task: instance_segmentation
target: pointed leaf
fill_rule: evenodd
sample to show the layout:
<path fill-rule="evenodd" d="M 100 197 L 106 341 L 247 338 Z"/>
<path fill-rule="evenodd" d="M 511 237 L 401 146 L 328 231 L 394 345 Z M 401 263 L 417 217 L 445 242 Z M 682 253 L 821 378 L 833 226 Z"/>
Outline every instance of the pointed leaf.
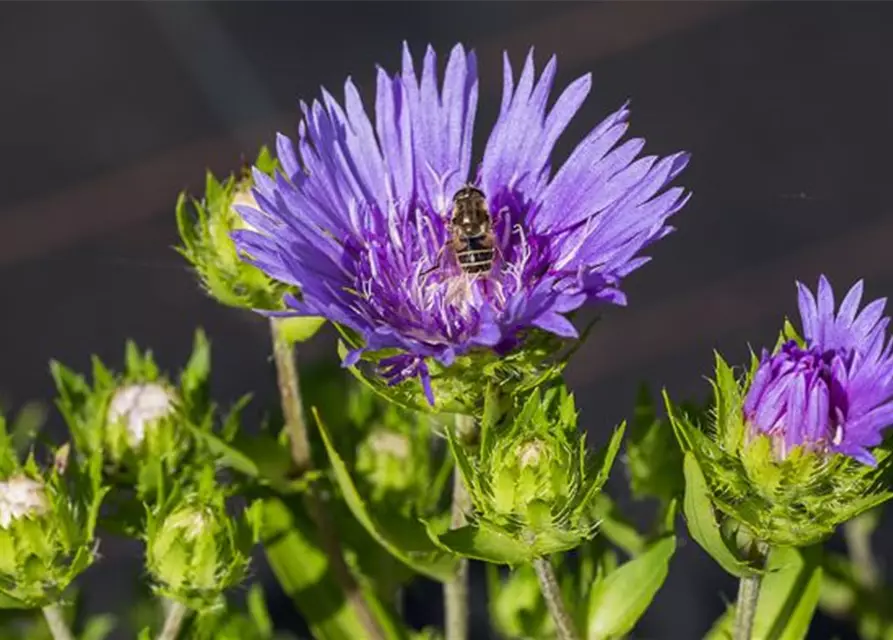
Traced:
<path fill-rule="evenodd" d="M 366 636 L 365 630 L 352 606 L 345 600 L 344 593 L 335 579 L 328 560 L 319 543 L 315 528 L 301 506 L 293 502 L 290 509 L 282 499 L 263 500 L 261 539 L 272 570 L 282 588 L 301 611 L 314 637 L 320 640 L 355 640 Z M 360 594 L 369 605 L 388 638 L 404 639 L 408 634 L 367 588 L 360 587 Z"/>
<path fill-rule="evenodd" d="M 427 532 L 441 549 L 463 557 L 496 564 L 515 566 L 529 562 L 538 554 L 529 546 L 499 531 L 485 522 L 474 525 L 470 525 L 440 533 L 436 532 L 430 524 Z"/>
<path fill-rule="evenodd" d="M 597 640 L 625 635 L 631 631 L 652 601 L 668 574 L 669 562 L 675 551 L 676 545 L 675 536 L 668 536 L 655 542 L 642 554 L 617 568 L 605 578 L 597 583 L 590 595 L 587 628 L 587 640 Z"/>
<path fill-rule="evenodd" d="M 760 572 L 750 564 L 739 557 L 727 543 L 720 530 L 705 478 L 693 453 L 687 452 L 684 457 L 684 472 L 686 483 L 683 506 L 685 517 L 689 532 L 699 545 L 713 557 L 726 571 L 735 576 L 740 577 L 755 575 Z"/>
<path fill-rule="evenodd" d="M 335 449 L 331 436 L 315 408 L 313 412 L 332 466 L 332 470 L 346 502 L 354 516 L 382 546 L 412 569 L 435 580 L 444 581 L 451 579 L 455 565 L 455 559 L 446 554 L 433 543 L 421 522 L 406 517 L 399 513 L 386 513 L 381 510 L 372 511 L 368 509 L 362 497 L 356 487 L 344 461 Z"/>
<path fill-rule="evenodd" d="M 306 317 L 289 317 L 280 319 L 279 322 L 280 329 L 286 341 L 290 344 L 295 344 L 305 342 L 315 336 L 325 323 L 326 319 L 322 317 L 308 316 Z"/>
<path fill-rule="evenodd" d="M 766 572 L 761 583 L 753 633 L 753 638 L 761 640 L 802 640 L 806 635 L 820 596 L 822 579 L 821 547 L 817 545 L 800 549 L 789 547 L 776 547 L 771 550 L 767 563 Z"/>

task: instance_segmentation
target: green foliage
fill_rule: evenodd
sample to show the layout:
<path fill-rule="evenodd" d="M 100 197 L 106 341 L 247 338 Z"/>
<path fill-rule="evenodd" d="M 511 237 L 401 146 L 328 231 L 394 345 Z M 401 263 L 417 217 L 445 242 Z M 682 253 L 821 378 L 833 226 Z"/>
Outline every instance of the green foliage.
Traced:
<path fill-rule="evenodd" d="M 317 414 L 316 419 L 330 457 L 334 476 L 347 504 L 354 516 L 367 530 L 377 542 L 412 569 L 422 574 L 437 580 L 446 580 L 451 577 L 454 567 L 454 561 L 435 546 L 426 534 L 425 528 L 417 518 L 410 515 L 405 515 L 398 510 L 387 510 L 387 503 L 379 501 L 375 509 L 368 507 L 354 484 L 347 466 L 334 448 L 330 434 Z"/>
<path fill-rule="evenodd" d="M 648 544 L 637 557 L 620 564 L 616 555 L 599 538 L 585 543 L 574 552 L 573 557 L 569 554 L 552 556 L 552 564 L 566 605 L 572 618 L 587 640 L 622 637 L 632 631 L 662 585 L 668 573 L 669 562 L 675 552 L 675 537 L 664 536 Z M 488 566 L 488 585 L 491 621 L 502 636 L 512 638 L 555 638 L 556 629 L 542 596 L 536 575 L 531 565 L 524 564 L 512 569 L 504 581 L 495 565 Z"/>
<path fill-rule="evenodd" d="M 642 386 L 639 391 L 626 445 L 626 465 L 632 495 L 638 499 L 654 498 L 662 502 L 668 502 L 683 494 L 684 482 L 682 474 L 682 453 L 676 441 L 672 428 L 667 420 L 658 417 L 654 402 L 646 386 Z"/>
<path fill-rule="evenodd" d="M 345 598 L 345 594 L 324 550 L 324 545 L 300 500 L 293 496 L 287 499 L 271 497 L 259 502 L 261 539 L 267 558 L 279 584 L 301 611 L 316 640 L 352 640 L 365 637 L 365 629 L 356 611 Z M 357 586 L 361 596 L 370 607 L 380 627 L 388 631 L 388 638 L 404 638 L 406 634 L 395 615 L 377 596 L 371 587 L 361 584 Z"/>
<path fill-rule="evenodd" d="M 85 599 L 73 588 L 65 595 L 69 605 L 62 608 L 64 619 L 70 629 L 73 629 L 76 640 L 104 640 L 113 632 L 121 628 L 116 617 L 110 614 L 97 614 L 88 616 L 83 605 Z M 0 610 L 0 640 L 54 640 L 42 611 L 34 609 L 27 610 Z"/>
<path fill-rule="evenodd" d="M 209 171 L 206 176 L 205 194 L 201 200 L 191 198 L 184 192 L 179 197 L 176 206 L 176 218 L 182 245 L 176 248 L 192 265 L 204 290 L 212 297 L 223 304 L 240 308 L 277 310 L 282 308 L 282 296 L 287 293 L 297 294 L 297 289 L 271 279 L 259 269 L 245 261 L 239 254 L 231 237 L 233 231 L 247 227 L 233 205 L 256 206 L 251 191 L 253 180 L 250 172 L 238 177 L 231 175 L 221 183 Z M 262 148 L 254 164 L 263 172 L 272 177 L 277 165 L 266 148 Z M 313 335 L 308 326 L 303 333 Z"/>
<path fill-rule="evenodd" d="M 101 461 L 97 455 L 82 461 L 69 459 L 67 447 L 59 451 L 52 465 L 43 469 L 32 454 L 22 463 L 18 459 L 4 421 L 0 417 L 0 608 L 28 609 L 41 607 L 57 602 L 74 579 L 93 563 L 96 557 L 95 532 L 99 510 L 107 489 L 101 482 Z"/>
<path fill-rule="evenodd" d="M 739 381 L 729 366 L 717 355 L 713 405 L 707 418 L 676 407 L 666 397 L 667 409 L 677 438 L 686 455 L 686 514 L 690 528 L 707 515 L 707 503 L 719 512 L 719 522 L 729 534 L 724 545 L 734 545 L 731 535 L 762 541 L 773 546 L 809 546 L 827 538 L 840 524 L 885 501 L 892 496 L 887 480 L 893 460 L 888 444 L 874 450 L 879 465 L 871 467 L 839 454 L 829 455 L 797 448 L 782 460 L 776 459 L 768 436 L 748 434 L 741 407 L 754 369 Z M 719 546 L 709 544 L 707 550 L 717 558 Z M 731 563 L 726 561 L 720 563 L 731 572 Z M 695 478 L 703 478 L 704 486 L 698 481 L 692 485 Z M 689 498 L 690 492 L 699 496 Z"/>

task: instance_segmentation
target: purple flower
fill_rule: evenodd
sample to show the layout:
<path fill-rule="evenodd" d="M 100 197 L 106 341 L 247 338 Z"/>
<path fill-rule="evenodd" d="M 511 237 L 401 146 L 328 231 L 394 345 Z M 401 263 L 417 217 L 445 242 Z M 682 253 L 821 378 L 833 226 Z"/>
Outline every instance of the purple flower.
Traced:
<path fill-rule="evenodd" d="M 859 281 L 850 289 L 835 316 L 833 292 L 827 279 L 823 275 L 819 280 L 817 300 L 803 284 L 797 283 L 799 308 L 803 325 L 805 349 L 793 341 L 786 342 L 776 354 L 764 351 L 743 406 L 745 419 L 756 432 L 768 434 L 774 440 L 776 456 L 783 458 L 795 447 L 800 446 L 812 451 L 844 454 L 871 466 L 876 462 L 869 449 L 881 443 L 883 430 L 893 422 L 893 343 L 885 339 L 889 318 L 882 316 L 887 299 L 874 300 L 857 315 L 863 291 L 863 282 Z"/>
<path fill-rule="evenodd" d="M 428 47 L 419 77 L 405 45 L 402 71 L 393 77 L 379 67 L 374 118 L 370 118 L 351 79 L 346 80 L 343 106 L 324 90 L 321 102 L 304 105 L 296 144 L 280 134 L 276 148 L 283 171 L 273 179 L 255 171 L 257 210 L 245 206 L 238 209 L 252 229 L 233 235 L 247 258 L 273 278 L 301 287 L 301 297 L 285 297 L 288 315 L 323 316 L 358 333 L 366 346 L 349 354 L 344 364 L 354 364 L 364 350 L 395 349 L 379 370 L 392 385 L 418 375 L 433 403 L 427 363 L 431 357 L 444 366 L 476 348 L 504 353 L 516 347 L 526 329 L 536 328 L 570 339 L 579 334 L 565 315 L 588 302 L 626 303 L 620 280 L 649 260 L 638 252 L 672 231 L 666 220 L 688 201 L 681 188 L 662 189 L 686 167 L 688 154 L 636 158 L 645 142 L 635 138 L 617 146 L 626 131 L 629 112 L 625 105 L 591 131 L 556 172 L 549 162 L 554 145 L 590 92 L 591 76 L 579 77 L 547 108 L 556 69 L 554 56 L 537 79 L 531 49 L 516 85 L 507 56 L 504 61 L 504 88 L 499 116 L 487 140 L 480 165 L 473 172 L 472 137 L 478 94 L 475 54 L 457 45 L 451 52 L 440 89 L 434 51 Z M 454 195 L 469 183 L 483 192 L 493 237 L 485 235 L 486 225 L 466 225 L 455 244 L 450 244 Z M 484 263 L 480 269 L 462 269 L 467 262 Z"/>

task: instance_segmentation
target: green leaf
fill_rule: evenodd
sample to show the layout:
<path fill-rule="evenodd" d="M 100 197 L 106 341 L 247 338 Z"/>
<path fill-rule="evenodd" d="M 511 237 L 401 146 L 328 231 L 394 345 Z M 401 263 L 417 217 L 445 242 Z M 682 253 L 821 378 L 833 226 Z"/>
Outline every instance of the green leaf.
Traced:
<path fill-rule="evenodd" d="M 262 587 L 259 583 L 255 583 L 249 590 L 246 599 L 246 605 L 249 614 L 255 626 L 263 637 L 273 637 L 274 627 L 269 614 Z"/>
<path fill-rule="evenodd" d="M 207 430 L 188 424 L 187 426 L 196 438 L 207 446 L 211 453 L 219 457 L 222 464 L 246 476 L 267 484 L 278 492 L 285 494 L 304 491 L 308 482 L 313 481 L 319 474 L 307 474 L 299 480 L 291 480 L 289 476 L 292 465 L 290 454 L 286 446 L 273 436 L 269 434 L 251 435 L 239 432 L 234 435 L 230 443 Z"/>
<path fill-rule="evenodd" d="M 676 545 L 675 536 L 668 536 L 655 542 L 642 554 L 617 568 L 601 581 L 597 582 L 590 595 L 587 626 L 587 640 L 597 640 L 621 636 L 630 632 L 644 613 L 665 580 L 669 569 L 669 562 L 675 551 Z"/>
<path fill-rule="evenodd" d="M 626 465 L 628 470 L 630 487 L 634 497 L 639 498 L 653 497 L 663 501 L 667 501 L 681 494 L 684 486 L 684 480 L 682 476 L 682 454 L 671 427 L 666 420 L 658 418 L 654 403 L 646 386 L 642 386 L 639 391 L 626 448 L 627 452 Z"/>
<path fill-rule="evenodd" d="M 526 545 L 512 537 L 501 532 L 484 521 L 476 525 L 470 525 L 440 533 L 436 532 L 431 524 L 428 528 L 428 533 L 432 540 L 442 549 L 463 557 L 496 564 L 515 566 L 529 562 L 538 555 L 530 545 Z"/>
<path fill-rule="evenodd" d="M 627 520 L 610 497 L 605 493 L 600 493 L 596 498 L 593 513 L 599 524 L 599 534 L 604 537 L 631 557 L 639 555 L 646 547 L 645 537 L 638 531 L 632 523 Z"/>
<path fill-rule="evenodd" d="M 753 633 L 754 640 L 802 640 L 806 635 L 820 596 L 822 579 L 822 551 L 819 545 L 799 549 L 792 547 L 775 547 L 770 552 L 760 590 Z"/>
<path fill-rule="evenodd" d="M 25 602 L 7 593 L 0 591 L 0 609 L 31 609 L 32 607 Z"/>
<path fill-rule="evenodd" d="M 281 332 L 285 339 L 289 344 L 293 344 L 305 342 L 315 336 L 325 323 L 326 319 L 322 317 L 308 316 L 310 317 L 290 317 L 279 319 L 278 321 Z"/>
<path fill-rule="evenodd" d="M 79 636 L 79 640 L 104 640 L 114 630 L 117 625 L 117 621 L 115 616 L 110 614 L 101 614 L 92 617 L 87 621 L 82 632 Z"/>
<path fill-rule="evenodd" d="M 301 611 L 316 640 L 355 640 L 366 637 L 366 632 L 355 611 L 347 601 L 330 568 L 328 559 L 321 549 L 314 526 L 301 506 L 293 500 L 288 507 L 283 500 L 272 498 L 263 501 L 261 539 L 272 570 L 282 588 Z M 402 639 L 407 637 L 407 632 L 395 622 L 393 615 L 377 601 L 370 589 L 358 587 L 388 639 Z"/>
<path fill-rule="evenodd" d="M 689 532 L 702 548 L 710 554 L 726 571 L 735 576 L 742 577 L 756 575 L 759 571 L 743 559 L 729 546 L 721 533 L 705 478 L 693 453 L 687 452 L 684 457 L 683 465 L 686 484 L 683 506 L 685 517 Z"/>
<path fill-rule="evenodd" d="M 195 333 L 193 350 L 190 358 L 180 376 L 182 386 L 185 393 L 190 395 L 200 389 L 206 382 L 210 374 L 211 366 L 211 359 L 210 344 L 206 335 L 202 329 L 197 329 Z"/>
<path fill-rule="evenodd" d="M 734 606 L 729 606 L 726 610 L 714 623 L 704 637 L 704 640 L 732 640 L 734 628 L 734 615 L 735 613 Z"/>
<path fill-rule="evenodd" d="M 313 413 L 330 460 L 335 478 L 344 496 L 345 501 L 356 519 L 364 526 L 373 538 L 393 555 L 414 570 L 435 580 L 448 581 L 453 575 L 456 561 L 436 546 L 428 535 L 425 527 L 420 521 L 409 518 L 397 512 L 388 513 L 379 508 L 374 513 L 368 509 L 354 482 L 344 461 L 334 447 L 331 436 L 318 413 L 314 407 Z"/>

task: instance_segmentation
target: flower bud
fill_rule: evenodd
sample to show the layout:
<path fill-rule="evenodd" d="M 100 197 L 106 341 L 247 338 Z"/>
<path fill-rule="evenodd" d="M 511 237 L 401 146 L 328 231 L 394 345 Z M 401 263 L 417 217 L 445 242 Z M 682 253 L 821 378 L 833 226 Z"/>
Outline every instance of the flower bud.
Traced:
<path fill-rule="evenodd" d="M 213 605 L 218 601 L 224 590 L 237 584 L 245 578 L 253 538 L 242 519 L 230 517 L 226 511 L 221 494 L 192 496 L 179 504 L 159 509 L 151 516 L 147 532 L 147 567 L 160 593 L 184 603 L 193 608 L 200 609 Z"/>
<path fill-rule="evenodd" d="M 411 488 L 414 480 L 411 455 L 411 442 L 407 435 L 383 429 L 374 429 L 358 447 L 356 467 L 356 472 L 366 479 L 372 490 L 371 498 L 376 503 L 391 493 L 403 494 Z"/>
<path fill-rule="evenodd" d="M 13 521 L 24 518 L 35 518 L 45 515 L 49 507 L 48 502 L 43 484 L 33 480 L 24 475 L 16 475 L 4 482 L 0 482 L 0 528 L 7 529 L 12 525 Z"/>
<path fill-rule="evenodd" d="M 65 478 L 53 466 L 45 472 L 41 472 L 32 456 L 22 466 L 15 457 L 4 423 L 0 417 L 0 456 L 4 470 L 10 472 L 0 482 L 0 597 L 8 607 L 28 609 L 42 607 L 57 601 L 68 586 L 94 559 L 95 545 L 93 538 L 96 519 L 105 490 L 100 488 L 97 463 L 88 469 L 75 464 L 67 465 Z"/>
<path fill-rule="evenodd" d="M 140 450 L 148 440 L 157 434 L 158 427 L 162 420 L 173 418 L 175 397 L 174 391 L 161 384 L 151 383 L 127 384 L 118 387 L 112 395 L 108 408 L 105 438 L 114 458 L 120 459 L 124 449 Z"/>
<path fill-rule="evenodd" d="M 187 194 L 181 194 L 176 206 L 176 216 L 183 246 L 177 249 L 193 266 L 203 287 L 209 295 L 225 305 L 253 309 L 277 310 L 282 308 L 281 298 L 287 293 L 297 294 L 297 289 L 268 277 L 256 267 L 243 260 L 236 248 L 232 236 L 234 232 L 254 228 L 245 222 L 238 209 L 242 207 L 256 208 L 257 204 L 252 193 L 253 180 L 250 174 L 239 177 L 231 176 L 221 183 L 209 173 L 206 180 L 206 190 L 204 199 L 188 201 Z M 273 173 L 275 162 L 264 147 L 255 163 L 259 170 L 269 175 Z"/>
<path fill-rule="evenodd" d="M 490 400 L 481 429 L 481 448 L 471 478 L 466 477 L 477 517 L 534 549 L 536 554 L 543 555 L 576 546 L 594 533 L 595 525 L 591 516 L 594 499 L 606 479 L 621 440 L 623 428 L 618 429 L 599 462 L 589 459 L 586 453 L 585 437 L 577 431 L 573 398 L 563 386 L 549 388 L 542 397 L 539 391 L 532 392 L 523 406 L 503 419 L 497 419 Z M 464 453 L 454 441 L 454 452 Z M 460 462 L 460 469 L 469 467 Z"/>
<path fill-rule="evenodd" d="M 881 478 L 891 452 L 881 444 L 883 431 L 893 422 L 893 346 L 886 336 L 887 318 L 882 318 L 883 301 L 874 301 L 857 314 L 862 292 L 862 282 L 852 288 L 836 312 L 830 283 L 822 276 L 816 297 L 799 283 L 799 302 L 804 331 L 802 339 L 788 323 L 774 351 L 763 351 L 743 380 L 737 380 L 729 366 L 717 356 L 714 408 L 704 424 L 670 406 L 671 417 L 682 447 L 694 455 L 716 507 L 727 517 L 747 527 L 747 533 L 754 541 L 786 546 L 804 546 L 824 540 L 840 524 L 887 499 Z"/>
<path fill-rule="evenodd" d="M 78 454 L 102 456 L 105 472 L 121 486 L 135 486 L 138 499 L 153 499 L 161 482 L 176 470 L 179 477 L 201 466 L 190 426 L 211 428 L 213 408 L 209 403 L 207 386 L 210 369 L 210 345 L 200 329 L 196 333 L 192 355 L 176 381 L 158 370 L 150 351 L 140 351 L 134 343 L 128 343 L 125 354 L 126 369 L 120 373 L 113 372 L 95 357 L 93 363 L 93 380 L 89 381 L 55 361 L 51 366 L 59 394 L 58 404 L 72 434 Z"/>

